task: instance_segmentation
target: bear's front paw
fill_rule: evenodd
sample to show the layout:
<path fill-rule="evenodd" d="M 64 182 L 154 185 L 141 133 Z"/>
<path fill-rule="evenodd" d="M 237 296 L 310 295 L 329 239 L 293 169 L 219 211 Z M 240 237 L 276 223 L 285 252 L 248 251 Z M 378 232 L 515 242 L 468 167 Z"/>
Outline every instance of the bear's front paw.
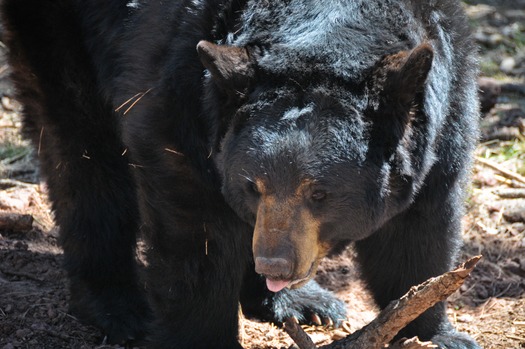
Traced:
<path fill-rule="evenodd" d="M 151 312 L 149 307 L 143 294 L 137 290 L 132 288 L 120 289 L 108 289 L 97 292 L 84 287 L 80 288 L 79 285 L 71 286 L 70 312 L 82 322 L 99 328 L 103 331 L 105 338 L 105 342 L 109 344 L 132 344 L 140 343 L 145 337 L 147 333 L 147 327 L 151 317 Z"/>
<path fill-rule="evenodd" d="M 478 345 L 475 340 L 466 334 L 461 332 L 458 332 L 454 330 L 451 330 L 446 332 L 440 333 L 431 338 L 432 343 L 443 349 L 481 349 L 481 346 Z"/>
<path fill-rule="evenodd" d="M 344 302 L 339 299 L 331 292 L 320 287 L 315 281 L 311 280 L 307 284 L 300 288 L 296 289 L 286 289 L 274 294 L 272 301 L 272 309 L 275 321 L 279 322 L 283 322 L 290 317 L 295 317 L 301 324 L 331 324 L 338 326 L 342 320 L 346 319 L 346 308 Z"/>

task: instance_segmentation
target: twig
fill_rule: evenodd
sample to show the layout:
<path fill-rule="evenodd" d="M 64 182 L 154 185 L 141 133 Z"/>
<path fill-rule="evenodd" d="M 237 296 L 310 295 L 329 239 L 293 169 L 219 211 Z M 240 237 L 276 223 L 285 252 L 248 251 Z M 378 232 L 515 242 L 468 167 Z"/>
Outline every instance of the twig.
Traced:
<path fill-rule="evenodd" d="M 522 342 L 525 342 L 525 337 L 521 337 L 510 334 L 505 334 L 506 337 L 510 339 L 518 340 Z"/>
<path fill-rule="evenodd" d="M 44 126 L 42 126 L 40 132 L 39 140 L 38 145 L 37 155 L 40 156 L 41 151 L 42 143 L 44 132 Z"/>
<path fill-rule="evenodd" d="M 44 281 L 44 279 L 28 273 L 23 272 L 19 272 L 1 269 L 0 268 L 0 272 L 6 275 L 10 276 L 14 276 L 21 277 L 35 281 L 42 282 Z"/>
<path fill-rule="evenodd" d="M 314 343 L 311 338 L 307 335 L 298 323 L 297 319 L 291 317 L 286 320 L 284 329 L 293 340 L 297 344 L 300 349 L 318 349 Z"/>
<path fill-rule="evenodd" d="M 9 65 L 5 64 L 1 66 L 0 69 L 0 75 L 1 75 L 8 70 L 8 66 Z"/>
<path fill-rule="evenodd" d="M 181 156 L 184 156 L 184 154 L 173 149 L 167 148 L 164 149 L 164 150 L 171 153 Z"/>
<path fill-rule="evenodd" d="M 512 179 L 525 184 L 525 177 L 522 176 L 516 173 L 509 170 L 505 169 L 498 165 L 498 164 L 486 159 L 484 159 L 480 157 L 476 157 L 476 161 L 503 174 L 506 177 Z"/>
<path fill-rule="evenodd" d="M 9 165 L 13 164 L 18 161 L 22 159 L 27 156 L 30 152 L 30 150 L 26 150 L 21 153 L 12 157 L 6 158 L 0 161 L 0 163 Z"/>
<path fill-rule="evenodd" d="M 6 190 L 15 187 L 33 188 L 37 188 L 38 184 L 24 182 L 12 179 L 0 179 L 0 190 Z"/>
<path fill-rule="evenodd" d="M 424 312 L 437 303 L 445 299 L 458 289 L 473 269 L 476 263 L 480 260 L 481 256 L 477 256 L 470 259 L 457 269 L 428 280 L 420 285 L 412 287 L 405 295 L 398 300 L 393 301 L 369 324 L 345 338 L 321 347 L 323 349 L 379 349 L 390 342 L 396 336 L 399 331 Z M 288 329 L 288 320 L 286 330 L 294 340 L 301 336 L 306 335 L 299 325 L 292 328 L 302 333 L 291 335 Z M 431 343 L 420 343 L 430 348 Z M 316 347 L 302 347 L 296 342 L 303 349 L 307 348 L 311 349 Z"/>
<path fill-rule="evenodd" d="M 130 103 L 132 104 L 123 112 L 123 115 L 126 115 L 142 98 L 152 90 L 152 88 L 150 88 L 144 92 L 140 92 L 136 94 L 127 100 L 114 110 L 116 111 L 114 112 L 119 112 L 122 108 Z"/>
<path fill-rule="evenodd" d="M 433 348 L 437 348 L 437 345 L 436 345 L 431 342 L 422 342 L 416 337 L 414 337 L 410 339 L 402 339 L 398 341 L 397 341 L 387 348 L 392 349 L 418 349 Z"/>
<path fill-rule="evenodd" d="M 126 115 L 141 99 L 153 89 L 151 88 L 149 88 L 149 89 L 141 94 L 124 112 L 123 115 Z"/>
<path fill-rule="evenodd" d="M 42 329 L 41 331 L 47 334 L 60 339 L 66 340 L 70 340 L 74 337 L 72 337 L 63 333 L 58 332 L 47 329 Z"/>
<path fill-rule="evenodd" d="M 493 191 L 493 192 L 501 198 L 508 199 L 512 199 L 525 198 L 525 189 L 523 188 L 500 188 Z"/>
<path fill-rule="evenodd" d="M 500 85 L 501 87 L 501 91 L 507 93 L 512 93 L 519 94 L 523 96 L 525 96 L 525 85 L 521 84 L 509 83 L 504 83 Z"/>
<path fill-rule="evenodd" d="M 125 106 L 133 100 L 142 94 L 142 92 L 140 92 L 131 97 L 115 109 L 115 112 L 118 112 Z"/>

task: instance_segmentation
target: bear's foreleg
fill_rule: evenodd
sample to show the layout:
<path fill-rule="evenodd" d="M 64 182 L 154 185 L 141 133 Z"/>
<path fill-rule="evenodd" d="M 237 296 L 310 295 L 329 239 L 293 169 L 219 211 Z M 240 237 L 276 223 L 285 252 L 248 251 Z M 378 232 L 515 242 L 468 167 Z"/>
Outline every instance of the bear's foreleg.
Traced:
<path fill-rule="evenodd" d="M 412 286 L 420 283 L 431 277 L 439 275 L 451 269 L 460 244 L 461 192 L 458 183 L 449 179 L 438 179 L 431 185 L 425 186 L 409 209 L 393 218 L 378 231 L 366 239 L 356 243 L 359 264 L 364 278 L 376 301 L 381 308 L 386 307 L 390 301 L 399 298 Z M 430 340 L 444 348 L 465 349 L 478 349 L 479 347 L 474 340 L 467 335 L 456 331 L 447 319 L 445 303 L 441 302 L 429 309 L 398 334 L 398 338 L 418 336 L 422 340 Z"/>

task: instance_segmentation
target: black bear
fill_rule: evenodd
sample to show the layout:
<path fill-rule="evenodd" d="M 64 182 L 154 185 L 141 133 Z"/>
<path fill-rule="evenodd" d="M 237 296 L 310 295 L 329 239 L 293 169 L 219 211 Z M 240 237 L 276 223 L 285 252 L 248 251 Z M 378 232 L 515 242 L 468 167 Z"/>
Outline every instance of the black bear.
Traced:
<path fill-rule="evenodd" d="M 71 309 L 84 320 L 103 328 L 111 342 L 125 342 L 146 336 L 151 348 L 237 348 L 237 318 L 239 301 L 247 313 L 278 322 L 291 315 L 306 321 L 312 313 L 335 322 L 345 315 L 342 303 L 311 280 L 322 257 L 353 240 L 363 276 L 380 308 L 415 284 L 450 269 L 458 248 L 463 195 L 477 133 L 476 58 L 464 15 L 457 0 L 426 1 L 410 0 L 265 1 L 247 0 L 3 0 L 1 12 L 17 96 L 24 106 L 24 130 L 36 146 L 60 230 L 66 268 L 71 282 Z M 473 339 L 454 330 L 447 319 L 444 304 L 438 304 L 407 326 L 399 336 L 417 336 L 446 348 L 479 348 Z M 140 229 L 147 241 L 147 278 L 140 282 L 135 264 L 135 238 Z"/>

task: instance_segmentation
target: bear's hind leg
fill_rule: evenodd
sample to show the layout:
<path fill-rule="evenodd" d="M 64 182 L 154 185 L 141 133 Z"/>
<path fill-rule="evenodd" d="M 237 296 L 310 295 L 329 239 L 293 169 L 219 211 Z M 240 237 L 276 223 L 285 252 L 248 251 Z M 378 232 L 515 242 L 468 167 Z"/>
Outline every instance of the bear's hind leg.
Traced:
<path fill-rule="evenodd" d="M 37 149 L 42 171 L 48 185 L 49 195 L 60 231 L 60 238 L 64 251 L 64 264 L 70 280 L 71 308 L 76 315 L 104 330 L 109 342 L 120 343 L 144 336 L 144 322 L 149 316 L 148 306 L 138 284 L 134 249 L 138 218 L 138 212 L 134 184 L 120 139 L 117 119 L 111 107 L 100 94 L 91 60 L 83 45 L 83 35 L 78 26 L 72 0 L 12 0 L 2 2 L 2 16 L 13 80 L 17 89 L 17 98 L 23 104 L 24 129 Z"/>

